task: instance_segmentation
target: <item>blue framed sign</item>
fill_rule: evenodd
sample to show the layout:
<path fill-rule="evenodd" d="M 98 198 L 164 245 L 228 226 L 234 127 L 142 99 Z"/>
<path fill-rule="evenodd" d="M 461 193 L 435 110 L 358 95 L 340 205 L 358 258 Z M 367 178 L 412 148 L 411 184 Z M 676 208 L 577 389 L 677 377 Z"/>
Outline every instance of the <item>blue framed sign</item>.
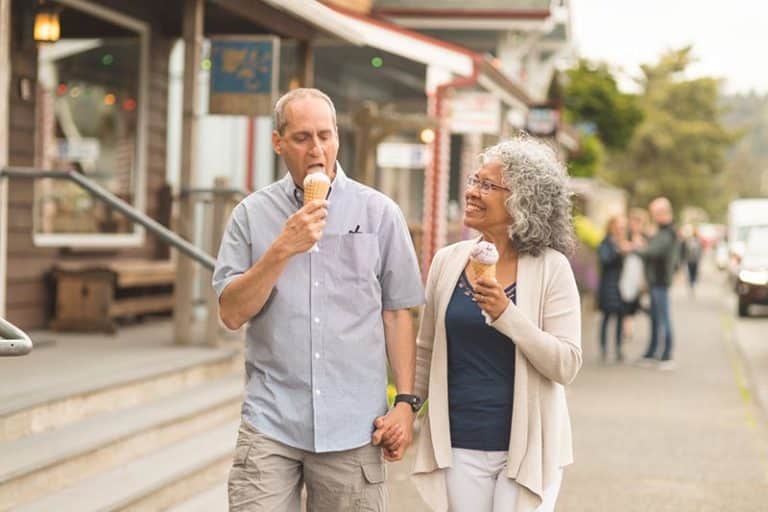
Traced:
<path fill-rule="evenodd" d="M 226 36 L 211 38 L 210 59 L 211 57 L 209 113 L 214 114 L 253 116 L 271 115 L 277 92 L 279 71 L 279 38 L 271 36 Z"/>

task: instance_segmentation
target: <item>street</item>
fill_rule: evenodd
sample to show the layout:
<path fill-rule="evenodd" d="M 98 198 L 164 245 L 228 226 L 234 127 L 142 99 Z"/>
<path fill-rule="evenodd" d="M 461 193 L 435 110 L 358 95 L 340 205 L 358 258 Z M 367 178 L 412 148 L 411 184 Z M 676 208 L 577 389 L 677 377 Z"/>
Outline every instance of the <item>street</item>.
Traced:
<path fill-rule="evenodd" d="M 601 364 L 598 359 L 596 331 L 599 319 L 596 314 L 586 311 L 583 340 L 584 366 L 576 381 L 567 389 L 575 440 L 575 464 L 566 470 L 557 510 L 570 512 L 641 511 L 664 512 L 764 511 L 768 502 L 768 429 L 764 409 L 760 409 L 754 397 L 768 397 L 768 346 L 765 334 L 768 323 L 766 311 L 753 310 L 753 318 L 736 319 L 733 297 L 720 274 L 706 261 L 695 297 L 690 296 L 681 278 L 672 289 L 672 311 L 675 333 L 677 370 L 667 371 L 637 367 L 632 364 L 644 350 L 647 339 L 647 317 L 641 313 L 635 321 L 635 334 L 624 350 L 629 364 Z M 427 511 L 407 480 L 408 460 L 390 467 L 391 511 Z"/>

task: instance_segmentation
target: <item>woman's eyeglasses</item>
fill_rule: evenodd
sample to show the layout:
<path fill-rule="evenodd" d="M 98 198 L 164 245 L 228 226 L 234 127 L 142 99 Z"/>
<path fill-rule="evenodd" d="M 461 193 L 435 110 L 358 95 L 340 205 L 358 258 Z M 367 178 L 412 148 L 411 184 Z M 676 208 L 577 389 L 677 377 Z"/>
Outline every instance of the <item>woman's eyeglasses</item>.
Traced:
<path fill-rule="evenodd" d="M 486 195 L 493 190 L 498 190 L 508 192 L 512 192 L 509 188 L 499 185 L 493 183 L 489 181 L 480 179 L 473 175 L 468 176 L 466 184 L 468 188 L 478 187 L 482 195 Z"/>

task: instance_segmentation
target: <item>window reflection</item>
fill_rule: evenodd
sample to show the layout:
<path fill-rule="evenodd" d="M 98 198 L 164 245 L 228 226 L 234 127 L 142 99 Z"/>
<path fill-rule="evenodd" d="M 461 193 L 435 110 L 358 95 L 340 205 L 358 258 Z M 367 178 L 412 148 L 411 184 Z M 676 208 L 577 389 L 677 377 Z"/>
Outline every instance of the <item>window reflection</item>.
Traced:
<path fill-rule="evenodd" d="M 93 40 L 62 40 L 40 51 L 40 113 L 41 137 L 40 168 L 72 170 L 83 174 L 122 199 L 133 204 L 136 175 L 136 156 L 140 42 L 138 36 Z M 38 220 L 36 226 L 37 233 L 70 234 L 133 233 L 133 226 L 122 216 L 114 212 L 73 182 L 58 180 L 40 180 L 36 192 Z"/>

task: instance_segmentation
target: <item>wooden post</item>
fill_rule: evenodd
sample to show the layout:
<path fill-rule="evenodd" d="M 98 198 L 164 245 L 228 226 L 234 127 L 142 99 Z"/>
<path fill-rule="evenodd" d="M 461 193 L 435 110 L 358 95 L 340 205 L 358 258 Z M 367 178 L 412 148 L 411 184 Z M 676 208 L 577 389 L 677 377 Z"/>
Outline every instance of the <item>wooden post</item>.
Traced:
<path fill-rule="evenodd" d="M 300 41 L 299 46 L 301 72 L 300 81 L 302 87 L 314 87 L 314 46 L 311 40 Z"/>
<path fill-rule="evenodd" d="M 217 253 L 223 236 L 226 219 L 231 208 L 232 199 L 230 195 L 219 193 L 215 193 L 213 197 L 213 207 L 211 223 L 211 246 L 215 255 Z M 205 288 L 206 292 L 207 317 L 206 322 L 206 343 L 211 346 L 218 346 L 220 328 L 218 300 L 216 294 L 211 285 L 212 272 L 203 271 L 205 275 L 209 276 L 208 283 Z M 229 181 L 227 177 L 216 177 L 214 181 L 214 190 L 219 191 L 229 187 Z"/>
<path fill-rule="evenodd" d="M 0 0 L 0 169 L 6 167 L 8 160 L 9 118 L 9 85 L 11 72 L 10 51 L 11 40 L 10 35 L 10 0 Z M 0 317 L 4 317 L 6 313 L 6 276 L 7 254 L 8 192 L 8 178 L 0 178 Z"/>
<path fill-rule="evenodd" d="M 196 107 L 198 103 L 199 91 L 197 80 L 201 62 L 201 47 L 203 39 L 204 0 L 185 0 L 183 15 L 183 38 L 185 45 L 185 60 L 183 90 L 183 110 L 180 190 L 194 187 L 196 181 L 198 126 Z M 182 255 L 178 255 L 175 289 L 174 326 L 174 343 L 179 344 L 187 344 L 191 343 L 192 323 L 192 290 L 194 279 L 194 262 Z M 180 236 L 191 241 L 194 236 L 194 202 L 192 196 L 181 194 L 178 222 Z"/>

